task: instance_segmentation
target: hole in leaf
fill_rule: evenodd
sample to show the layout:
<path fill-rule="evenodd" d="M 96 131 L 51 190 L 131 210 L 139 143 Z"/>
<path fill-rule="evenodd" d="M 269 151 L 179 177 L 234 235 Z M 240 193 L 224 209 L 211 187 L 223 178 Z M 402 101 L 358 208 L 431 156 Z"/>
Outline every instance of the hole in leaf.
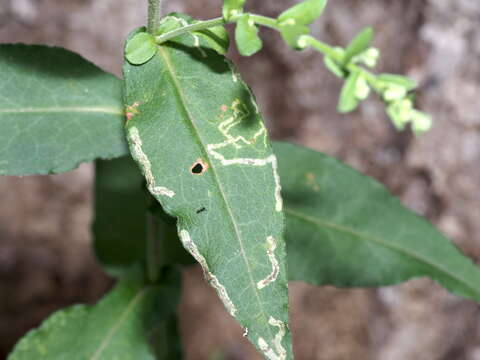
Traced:
<path fill-rule="evenodd" d="M 199 175 L 203 174 L 208 168 L 208 164 L 206 163 L 201 159 L 197 159 L 195 163 L 191 166 L 190 171 L 192 174 Z"/>
<path fill-rule="evenodd" d="M 199 163 L 198 163 L 196 164 L 195 164 L 191 171 L 192 173 L 197 174 L 201 174 L 203 171 L 203 165 Z"/>
<path fill-rule="evenodd" d="M 198 214 L 203 212 L 207 210 L 205 209 L 207 208 L 203 207 L 199 209 L 195 212 Z"/>

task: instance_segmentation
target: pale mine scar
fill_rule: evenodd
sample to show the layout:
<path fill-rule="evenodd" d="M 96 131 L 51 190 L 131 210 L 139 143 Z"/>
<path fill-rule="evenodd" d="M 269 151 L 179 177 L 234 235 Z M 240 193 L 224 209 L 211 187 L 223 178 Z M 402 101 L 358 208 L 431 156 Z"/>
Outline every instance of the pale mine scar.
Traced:
<path fill-rule="evenodd" d="M 149 191 L 154 195 L 162 195 L 172 198 L 175 194 L 175 192 L 165 187 L 157 186 L 151 169 L 151 162 L 143 151 L 142 147 L 143 143 L 140 137 L 138 129 L 135 127 L 131 127 L 128 132 L 130 141 L 131 141 L 133 150 L 132 152 L 133 157 L 140 163 L 143 169 Z"/>
<path fill-rule="evenodd" d="M 272 266 L 272 270 L 270 274 L 266 278 L 262 280 L 257 283 L 257 289 L 261 289 L 272 283 L 276 280 L 279 273 L 280 269 L 278 261 L 275 256 L 274 252 L 277 245 L 275 239 L 270 235 L 267 239 L 267 255 L 269 259 Z"/>
<path fill-rule="evenodd" d="M 224 61 L 228 66 L 230 70 L 232 77 L 232 81 L 236 83 L 237 81 L 238 83 L 238 76 L 234 67 L 230 61 L 225 58 L 224 57 Z"/>
<path fill-rule="evenodd" d="M 278 327 L 279 329 L 273 340 L 271 346 L 261 337 L 258 338 L 258 345 L 260 349 L 269 360 L 285 360 L 287 356 L 287 351 L 283 348 L 282 343 L 283 338 L 286 332 L 286 326 L 282 321 L 274 319 L 271 315 L 269 319 L 269 324 L 272 326 Z"/>
<path fill-rule="evenodd" d="M 237 311 L 237 310 L 230 298 L 225 287 L 220 283 L 217 277 L 210 272 L 206 259 L 200 253 L 195 243 L 191 239 L 189 232 L 183 229 L 179 233 L 181 242 L 187 251 L 199 262 L 203 269 L 206 280 L 214 287 L 227 310 L 234 317 Z"/>
<path fill-rule="evenodd" d="M 218 130 L 225 136 L 226 140 L 220 143 L 207 145 L 207 152 L 211 155 L 223 165 L 225 166 L 236 165 L 259 166 L 265 166 L 271 163 L 275 184 L 275 189 L 274 193 L 276 205 L 275 206 L 277 212 L 282 211 L 283 205 L 283 201 L 281 195 L 281 191 L 280 178 L 278 172 L 278 162 L 276 156 L 273 154 L 265 158 L 241 158 L 227 159 L 219 152 L 217 150 L 230 146 L 240 149 L 247 145 L 247 146 L 254 145 L 257 141 L 258 138 L 263 138 L 263 142 L 265 147 L 267 146 L 266 130 L 264 124 L 260 121 L 260 127 L 251 139 L 247 139 L 243 136 L 232 136 L 230 131 L 240 124 L 243 118 L 240 113 L 238 107 L 241 103 L 239 99 L 235 99 L 230 107 L 233 111 L 233 116 L 228 118 L 218 125 Z"/>

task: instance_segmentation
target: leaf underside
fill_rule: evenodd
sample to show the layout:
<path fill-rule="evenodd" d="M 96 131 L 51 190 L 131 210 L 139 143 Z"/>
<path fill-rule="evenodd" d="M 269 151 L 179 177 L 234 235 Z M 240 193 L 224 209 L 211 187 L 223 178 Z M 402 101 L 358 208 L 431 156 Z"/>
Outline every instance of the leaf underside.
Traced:
<path fill-rule="evenodd" d="M 303 281 L 316 285 L 333 285 L 342 287 L 391 285 L 416 277 L 430 277 L 456 295 L 480 301 L 480 269 L 474 265 L 470 259 L 460 253 L 456 247 L 427 221 L 406 208 L 379 183 L 334 159 L 315 151 L 284 143 L 276 143 L 274 149 L 278 156 L 287 223 L 287 240 L 289 279 Z"/>
<path fill-rule="evenodd" d="M 180 295 L 180 274 L 171 272 L 168 276 L 168 282 L 164 285 L 144 285 L 140 271 L 132 270 L 123 280 L 95 306 L 76 305 L 59 311 L 50 316 L 40 327 L 31 331 L 17 343 L 7 360 L 30 360 L 34 359 L 63 360 L 113 360 L 117 359 L 128 360 L 148 360 L 167 359 L 164 354 L 165 348 L 161 350 L 156 342 L 169 317 L 174 314 Z"/>
<path fill-rule="evenodd" d="M 284 222 L 276 159 L 272 152 L 264 125 L 250 90 L 242 81 L 229 61 L 208 47 L 208 43 L 190 33 L 160 46 L 156 55 L 148 62 L 140 66 L 134 66 L 126 62 L 124 68 L 127 115 L 127 131 L 131 152 L 145 175 L 149 190 L 159 201 L 167 213 L 177 218 L 179 234 L 184 245 L 203 267 L 207 279 L 216 290 L 228 310 L 244 328 L 250 341 L 269 359 L 291 359 L 291 339 L 288 327 L 288 294 L 283 233 Z M 177 16 L 184 21 L 188 18 Z"/>
<path fill-rule="evenodd" d="M 78 55 L 64 49 L 37 45 L 7 44 L 0 47 L 0 175 L 21 175 L 58 173 L 74 169 L 82 162 L 92 161 L 97 158 L 112 158 L 127 154 L 122 127 L 124 120 L 121 102 L 121 90 L 120 81 L 112 75 L 106 73 Z"/>

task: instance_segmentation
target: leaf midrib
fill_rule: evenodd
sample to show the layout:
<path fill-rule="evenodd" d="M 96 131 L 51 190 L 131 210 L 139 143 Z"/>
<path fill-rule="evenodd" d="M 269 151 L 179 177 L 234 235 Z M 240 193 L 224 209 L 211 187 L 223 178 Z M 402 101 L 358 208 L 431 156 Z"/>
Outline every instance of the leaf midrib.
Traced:
<path fill-rule="evenodd" d="M 106 114 L 123 115 L 122 109 L 114 107 L 90 106 L 81 106 L 83 107 L 75 106 L 70 107 L 35 107 L 13 108 L 6 108 L 0 109 L 0 114 L 13 114 L 20 113 L 18 114 L 31 113 L 69 113 L 73 112 L 80 113 L 99 113 Z"/>
<path fill-rule="evenodd" d="M 176 72 L 170 58 L 169 52 L 166 50 L 165 46 L 159 46 L 159 53 L 164 61 L 173 86 L 178 95 L 178 99 L 190 123 L 194 134 L 197 138 L 201 146 L 203 152 L 208 161 L 216 183 L 218 187 L 229 216 L 229 219 L 232 225 L 239 243 L 242 256 L 250 279 L 251 287 L 252 288 L 263 317 L 266 323 L 268 317 L 264 310 L 255 283 L 247 258 L 243 244 L 242 238 L 226 196 L 225 192 L 217 174 L 216 166 L 205 148 L 205 143 L 197 128 L 189 111 L 183 89 L 176 76 Z M 270 327 L 266 327 L 269 329 L 270 337 L 273 338 L 273 334 Z"/>
<path fill-rule="evenodd" d="M 99 357 L 108 345 L 111 340 L 124 321 L 126 320 L 129 314 L 133 311 L 135 307 L 141 300 L 146 294 L 149 289 L 148 285 L 140 289 L 136 295 L 134 296 L 130 302 L 125 308 L 118 318 L 118 319 L 111 327 L 99 345 L 95 352 L 89 360 L 97 360 L 101 358 Z"/>
<path fill-rule="evenodd" d="M 304 221 L 305 222 L 313 224 L 320 227 L 324 226 L 341 232 L 346 233 L 363 240 L 374 243 L 407 256 L 432 267 L 433 268 L 467 287 L 475 293 L 479 294 L 479 291 L 465 279 L 452 274 L 448 269 L 436 263 L 431 262 L 429 259 L 397 246 L 396 245 L 375 237 L 366 235 L 352 228 L 342 225 L 335 224 L 325 220 L 309 216 L 303 213 L 291 209 L 286 206 L 285 209 L 285 213 Z"/>

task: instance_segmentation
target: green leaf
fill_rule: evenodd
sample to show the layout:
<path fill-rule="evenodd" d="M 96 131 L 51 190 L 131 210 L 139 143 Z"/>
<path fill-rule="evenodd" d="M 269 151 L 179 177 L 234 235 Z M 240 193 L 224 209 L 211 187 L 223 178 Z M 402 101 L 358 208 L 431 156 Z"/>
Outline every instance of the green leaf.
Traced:
<path fill-rule="evenodd" d="M 245 2 L 245 0 L 224 0 L 224 4 L 222 10 L 223 18 L 227 21 L 234 16 L 237 16 L 242 14 L 243 13 L 243 9 Z"/>
<path fill-rule="evenodd" d="M 280 172 L 287 219 L 287 242 L 289 279 L 304 281 L 315 285 L 354 286 L 379 286 L 396 284 L 414 277 L 428 276 L 455 294 L 480 301 L 480 271 L 470 259 L 461 254 L 453 244 L 424 219 L 408 210 L 379 183 L 334 159 L 315 151 L 285 143 L 277 143 L 274 147 L 279 159 Z"/>
<path fill-rule="evenodd" d="M 165 214 L 158 203 L 143 188 L 144 179 L 135 162 L 130 156 L 108 161 L 96 161 L 95 190 L 95 217 L 93 228 L 95 254 L 103 267 L 110 275 L 115 276 L 123 275 L 134 264 L 144 260 L 146 249 L 147 225 L 150 213 L 156 217 L 156 225 L 162 228 L 158 232 L 162 238 L 158 240 L 162 243 L 161 264 L 181 264 L 188 265 L 192 263 L 192 259 L 182 246 L 177 234 L 176 225 L 174 219 Z"/>
<path fill-rule="evenodd" d="M 360 71 L 355 71 L 350 74 L 345 82 L 344 86 L 342 88 L 339 101 L 338 107 L 338 111 L 342 113 L 346 113 L 355 110 L 359 103 L 359 101 L 356 95 L 357 83 L 360 76 Z"/>
<path fill-rule="evenodd" d="M 298 40 L 300 36 L 309 34 L 310 32 L 309 28 L 304 25 L 297 25 L 286 23 L 279 26 L 280 33 L 285 42 L 293 49 L 301 49 L 298 45 Z"/>
<path fill-rule="evenodd" d="M 377 80 L 378 80 L 382 83 L 384 83 L 388 88 L 388 85 L 394 85 L 399 86 L 404 88 L 408 91 L 410 91 L 416 88 L 418 84 L 414 80 L 404 76 L 393 74 L 381 74 L 377 76 Z"/>
<path fill-rule="evenodd" d="M 278 18 L 278 22 L 281 26 L 282 23 L 292 23 L 292 25 L 300 24 L 301 25 L 309 25 L 315 21 L 323 12 L 327 3 L 327 0 L 307 0 L 299 3 L 280 14 Z"/>
<path fill-rule="evenodd" d="M 340 78 L 346 78 L 346 76 L 347 76 L 345 72 L 332 58 L 328 56 L 324 56 L 324 63 L 327 68 L 328 69 L 335 75 Z"/>
<path fill-rule="evenodd" d="M 148 285 L 143 283 L 141 273 L 134 271 L 126 277 L 108 294 L 94 306 L 77 305 L 58 311 L 51 316 L 38 328 L 31 331 L 17 343 L 7 360 L 30 360 L 34 359 L 63 360 L 67 359 L 72 360 L 113 360 L 117 359 L 128 360 L 146 360 L 169 359 L 164 354 L 178 352 L 177 348 L 166 348 L 171 344 L 163 344 L 163 348 L 157 343 L 160 338 L 158 334 L 165 330 L 169 320 L 175 313 L 180 295 L 180 274 L 171 271 L 167 273 L 164 284 L 158 285 Z"/>
<path fill-rule="evenodd" d="M 140 65 L 150 60 L 154 55 L 157 50 L 157 47 L 155 39 L 152 35 L 146 32 L 139 32 L 129 39 L 126 46 L 125 51 L 125 56 L 128 61 L 132 64 L 136 65 Z"/>
<path fill-rule="evenodd" d="M 235 37 L 238 49 L 240 54 L 244 56 L 250 56 L 254 54 L 259 51 L 262 47 L 262 41 L 258 35 L 259 29 L 251 19 L 249 14 L 245 14 L 238 20 L 235 31 Z"/>
<path fill-rule="evenodd" d="M 20 175 L 58 173 L 72 170 L 82 162 L 87 162 L 99 158 L 114 158 L 128 153 L 123 133 L 124 114 L 121 102 L 121 88 L 119 80 L 112 75 L 106 73 L 76 54 L 61 48 L 15 44 L 16 45 L 0 45 L 0 175 Z"/>
<path fill-rule="evenodd" d="M 124 65 L 126 104 L 138 104 L 138 113 L 126 124 L 131 151 L 146 177 L 148 187 L 167 213 L 176 217 L 179 234 L 184 245 L 203 267 L 207 280 L 217 291 L 227 309 L 248 332 L 248 337 L 264 354 L 292 360 L 290 333 L 288 329 L 288 294 L 283 234 L 284 222 L 278 177 L 276 171 L 276 159 L 269 144 L 265 128 L 250 90 L 239 77 L 232 64 L 212 50 L 205 49 L 202 57 L 200 53 L 203 38 L 198 45 L 190 35 L 183 35 L 159 47 L 159 52 L 147 63 L 140 66 Z"/>
<path fill-rule="evenodd" d="M 374 36 L 374 32 L 372 28 L 369 27 L 362 30 L 352 41 L 345 50 L 344 64 L 348 64 L 352 58 L 360 54 L 369 48 Z"/>
<path fill-rule="evenodd" d="M 397 129 L 401 131 L 405 129 L 405 127 L 410 121 L 412 117 L 413 105 L 411 99 L 403 99 L 391 102 L 387 107 L 386 111 L 391 120 L 393 124 Z"/>
<path fill-rule="evenodd" d="M 133 263 L 143 260 L 146 251 L 145 242 L 147 231 L 147 195 L 143 189 L 144 179 L 134 161 L 129 157 L 124 157 L 109 161 L 97 160 L 95 170 L 95 217 L 93 225 L 94 247 L 97 258 L 107 272 L 111 275 L 117 276 L 130 268 Z"/>
<path fill-rule="evenodd" d="M 229 48 L 230 43 L 229 34 L 223 26 L 217 26 L 194 32 L 198 35 L 204 37 L 210 46 L 212 48 L 222 55 L 226 54 Z"/>

